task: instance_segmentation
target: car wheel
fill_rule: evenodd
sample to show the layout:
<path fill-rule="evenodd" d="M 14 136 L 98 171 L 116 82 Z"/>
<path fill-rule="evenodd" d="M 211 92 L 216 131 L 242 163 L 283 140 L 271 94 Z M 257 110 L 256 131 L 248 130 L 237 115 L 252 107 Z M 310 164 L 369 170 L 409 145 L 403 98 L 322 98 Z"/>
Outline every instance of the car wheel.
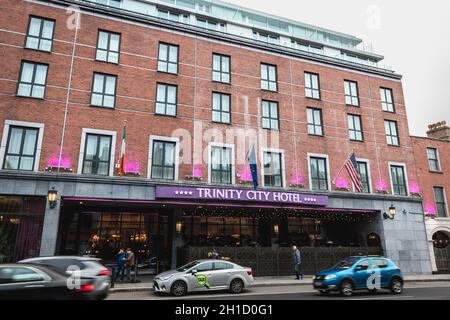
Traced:
<path fill-rule="evenodd" d="M 101 294 L 97 296 L 97 300 L 105 300 L 108 296 L 108 294 L 106 293 L 102 294 Z"/>
<path fill-rule="evenodd" d="M 187 292 L 187 287 L 186 283 L 180 280 L 175 282 L 174 282 L 171 287 L 171 293 L 175 296 L 179 297 L 185 295 Z"/>
<path fill-rule="evenodd" d="M 345 280 L 341 283 L 340 287 L 340 291 L 341 295 L 348 297 L 352 295 L 353 293 L 353 285 L 350 281 L 346 280 Z"/>
<path fill-rule="evenodd" d="M 391 281 L 390 289 L 393 294 L 402 294 L 403 292 L 403 284 L 401 280 L 397 278 L 396 278 Z"/>
<path fill-rule="evenodd" d="M 326 290 L 319 290 L 320 294 L 323 295 L 329 295 L 330 293 L 330 291 Z"/>
<path fill-rule="evenodd" d="M 235 279 L 231 281 L 230 287 L 230 291 L 235 294 L 238 294 L 242 292 L 244 288 L 244 284 L 242 280 L 240 279 Z"/>

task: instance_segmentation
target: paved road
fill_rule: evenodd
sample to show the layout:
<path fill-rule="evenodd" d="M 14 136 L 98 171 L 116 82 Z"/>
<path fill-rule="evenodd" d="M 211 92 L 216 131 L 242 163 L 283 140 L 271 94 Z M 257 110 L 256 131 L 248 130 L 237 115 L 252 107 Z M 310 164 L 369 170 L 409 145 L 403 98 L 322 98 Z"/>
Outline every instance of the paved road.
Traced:
<path fill-rule="evenodd" d="M 403 295 L 393 295 L 388 291 L 383 291 L 375 294 L 371 294 L 364 291 L 355 293 L 351 298 L 344 298 L 337 294 L 333 294 L 329 296 L 322 296 L 308 286 L 291 286 L 269 287 L 262 287 L 252 288 L 239 295 L 233 295 L 225 292 L 193 294 L 180 298 L 176 298 L 164 295 L 157 295 L 151 292 L 124 292 L 111 294 L 108 299 L 115 300 L 233 300 L 237 299 L 250 300 L 346 300 L 440 300 L 450 300 L 450 282 L 419 282 L 415 283 L 406 283 Z"/>

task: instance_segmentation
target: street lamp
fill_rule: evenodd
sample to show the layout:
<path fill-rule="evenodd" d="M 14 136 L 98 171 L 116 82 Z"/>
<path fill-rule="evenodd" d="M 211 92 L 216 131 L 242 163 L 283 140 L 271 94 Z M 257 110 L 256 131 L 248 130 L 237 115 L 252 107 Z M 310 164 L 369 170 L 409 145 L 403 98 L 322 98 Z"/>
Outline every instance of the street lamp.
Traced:
<path fill-rule="evenodd" d="M 385 211 L 383 215 L 385 220 L 386 219 L 394 220 L 396 213 L 396 209 L 392 203 L 391 206 L 389 208 L 389 213 L 388 215 Z"/>
<path fill-rule="evenodd" d="M 56 191 L 54 187 L 52 189 L 48 191 L 48 202 L 51 209 L 54 209 L 56 207 L 57 203 L 57 189 Z"/>

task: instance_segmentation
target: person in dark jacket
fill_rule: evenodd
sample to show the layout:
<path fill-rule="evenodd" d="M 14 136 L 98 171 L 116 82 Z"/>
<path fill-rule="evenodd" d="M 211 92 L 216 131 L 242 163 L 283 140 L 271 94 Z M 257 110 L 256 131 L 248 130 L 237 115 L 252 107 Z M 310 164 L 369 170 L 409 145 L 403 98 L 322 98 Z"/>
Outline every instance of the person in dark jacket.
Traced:
<path fill-rule="evenodd" d="M 123 248 L 120 248 L 118 253 L 117 256 L 117 265 L 116 272 L 114 280 L 114 282 L 116 282 L 119 276 L 120 274 L 121 276 L 121 281 L 122 283 L 124 278 L 125 272 L 125 266 L 126 254 Z"/>
<path fill-rule="evenodd" d="M 129 282 L 131 282 L 131 271 L 134 269 L 135 265 L 135 256 L 131 248 L 127 248 L 125 261 L 125 265 L 127 280 Z"/>
<path fill-rule="evenodd" d="M 295 244 L 292 246 L 293 250 L 293 260 L 294 270 L 296 275 L 296 279 L 299 280 L 300 278 L 303 279 L 303 275 L 304 276 L 301 269 L 301 255 L 300 251 Z"/>

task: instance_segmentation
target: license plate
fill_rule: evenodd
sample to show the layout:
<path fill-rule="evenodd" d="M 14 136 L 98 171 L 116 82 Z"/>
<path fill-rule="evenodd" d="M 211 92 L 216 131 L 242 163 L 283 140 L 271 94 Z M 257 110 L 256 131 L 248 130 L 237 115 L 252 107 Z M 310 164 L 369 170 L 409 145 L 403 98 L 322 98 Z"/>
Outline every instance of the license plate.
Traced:
<path fill-rule="evenodd" d="M 313 285 L 318 286 L 322 286 L 322 282 L 318 281 L 317 281 L 313 283 L 315 284 Z"/>

